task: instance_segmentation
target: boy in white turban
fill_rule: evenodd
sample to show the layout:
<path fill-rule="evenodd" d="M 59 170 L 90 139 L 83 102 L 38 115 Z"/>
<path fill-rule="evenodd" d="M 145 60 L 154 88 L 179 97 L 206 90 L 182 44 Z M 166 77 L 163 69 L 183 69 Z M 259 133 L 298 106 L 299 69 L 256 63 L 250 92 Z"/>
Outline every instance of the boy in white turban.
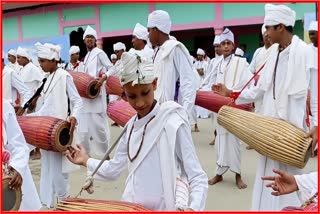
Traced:
<path fill-rule="evenodd" d="M 46 74 L 47 79 L 41 92 L 41 96 L 38 100 L 38 105 L 40 105 L 40 109 L 34 113 L 28 115 L 31 116 L 49 116 L 61 119 L 70 122 L 70 134 L 74 132 L 82 106 L 82 102 L 72 78 L 68 72 L 57 66 L 60 59 L 60 55 L 61 47 L 48 43 L 42 44 L 37 42 L 35 45 L 37 52 L 39 63 L 42 69 Z M 61 153 L 43 150 L 41 150 L 41 166 L 40 189 L 40 197 L 43 204 L 50 208 L 54 207 L 54 194 L 59 202 L 69 196 L 69 175 L 67 170 L 66 170 L 68 162 Z M 68 100 L 70 100 L 70 105 L 68 105 Z"/>
<path fill-rule="evenodd" d="M 89 25 L 84 33 L 83 38 L 85 44 L 88 52 L 84 60 L 84 68 L 83 72 L 95 78 L 99 78 L 96 88 L 100 88 L 100 93 L 98 97 L 94 99 L 88 99 L 82 97 L 83 104 L 83 108 L 80 114 L 79 120 L 79 124 L 78 129 L 80 137 L 80 141 L 86 148 L 88 152 L 94 154 L 98 156 L 102 156 L 106 152 L 110 138 L 110 132 L 106 112 L 107 103 L 106 102 L 106 97 L 105 82 L 107 78 L 105 72 L 111 68 L 112 64 L 104 51 L 96 47 L 97 35 L 96 31 L 92 28 Z"/>
<path fill-rule="evenodd" d="M 296 36 L 291 34 L 296 18 L 296 12 L 284 5 L 279 5 L 265 4 L 265 14 L 264 23 L 266 27 L 268 36 L 275 47 L 272 51 L 261 73 L 258 84 L 254 87 L 246 88 L 239 96 L 239 92 L 226 89 L 224 85 L 219 85 L 215 86 L 215 90 L 220 94 L 226 96 L 230 96 L 236 99 L 236 104 L 250 103 L 259 99 L 263 99 L 261 110 L 261 114 L 266 116 L 278 118 L 286 121 L 294 125 L 299 128 L 303 128 L 305 122 L 307 93 L 309 85 L 310 73 L 317 72 L 314 60 L 312 56 L 312 52 L 308 45 Z M 266 183 L 260 178 L 267 175 L 272 175 L 272 169 L 276 168 L 287 171 L 291 174 L 302 174 L 301 170 L 295 167 L 287 165 L 269 158 L 265 156 L 259 155 L 258 165 L 254 187 L 252 201 L 252 210 L 258 210 L 277 211 L 287 206 L 300 206 L 300 202 L 296 194 L 290 194 L 276 198 L 271 195 L 271 190 L 265 187 Z"/>
<path fill-rule="evenodd" d="M 220 58 L 219 62 L 215 67 L 217 75 L 215 84 L 225 84 L 227 88 L 232 89 L 241 89 L 245 84 L 251 77 L 252 75 L 248 69 L 249 65 L 245 58 L 236 57 L 233 53 L 234 47 L 234 36 L 232 32 L 227 27 L 220 36 L 220 42 L 222 50 L 223 57 Z M 209 180 L 209 184 L 213 185 L 223 180 L 223 174 L 229 170 L 235 173 L 236 186 L 240 189 L 244 189 L 248 186 L 242 181 L 241 172 L 241 144 L 239 139 L 228 131 L 218 124 L 215 117 L 215 125 L 217 132 L 217 137 L 215 141 L 216 151 L 216 160 L 217 167 L 216 172 L 216 176 Z"/>
<path fill-rule="evenodd" d="M 18 47 L 17 52 L 17 60 L 20 66 L 22 66 L 21 70 L 17 72 L 19 73 L 18 74 L 30 91 L 32 95 L 34 94 L 41 84 L 44 77 L 44 75 L 42 71 L 36 66 L 31 62 L 31 57 L 28 50 L 24 49 L 25 48 Z M 14 103 L 15 101 L 15 106 L 21 106 L 21 104 L 26 102 L 28 102 L 22 99 L 21 99 L 19 94 L 17 94 Z M 19 116 L 22 113 L 18 113 Z"/>
<path fill-rule="evenodd" d="M 180 105 L 172 101 L 162 103 L 161 106 L 154 98 L 154 92 L 157 87 L 157 80 L 154 73 L 154 67 L 152 61 L 133 53 L 124 53 L 121 58 L 123 69 L 120 76 L 121 82 L 130 104 L 137 112 L 137 115 L 133 116 L 126 125 L 127 131 L 120 140 L 117 150 L 113 159 L 109 161 L 104 161 L 94 178 L 96 179 L 109 181 L 117 179 L 125 168 L 129 168 L 129 173 L 122 198 L 123 201 L 137 203 L 149 209 L 157 211 L 191 210 L 198 211 L 204 210 L 207 193 L 207 176 L 201 167 L 195 151 L 188 122 L 188 116 Z M 92 171 L 96 168 L 100 161 L 89 157 L 82 145 L 78 145 L 79 150 L 76 150 L 71 147 L 70 152 L 67 156 L 71 162 L 87 167 Z M 177 177 L 177 167 L 186 172 L 188 179 L 187 184 L 183 184 Z M 190 200 L 182 201 L 183 197 L 189 198 L 190 193 Z M 187 190 L 185 185 L 189 186 L 190 192 Z M 185 197 L 182 193 L 186 193 Z"/>
<path fill-rule="evenodd" d="M 193 82 L 193 72 L 192 63 L 189 57 L 189 52 L 184 45 L 180 42 L 169 38 L 171 27 L 171 20 L 169 14 L 165 11 L 161 10 L 157 10 L 149 14 L 147 28 L 148 26 L 149 38 L 152 46 L 158 47 L 154 55 L 153 61 L 155 66 L 155 74 L 158 79 L 157 84 L 157 89 L 155 92 L 155 98 L 161 105 L 161 103 L 175 99 L 176 91 L 178 92 L 178 100 L 179 102 L 187 112 L 189 116 L 193 114 L 193 109 L 195 100 L 196 92 Z M 180 84 L 176 84 L 178 80 Z M 177 85 L 181 85 L 178 89 Z"/>
<path fill-rule="evenodd" d="M 112 54 L 110 58 L 111 58 L 111 61 L 113 65 L 115 65 L 118 59 L 117 58 L 116 54 Z"/>
<path fill-rule="evenodd" d="M 13 69 L 13 70 L 17 72 L 20 71 L 21 67 L 21 65 L 20 67 L 17 61 L 17 51 L 13 49 L 10 49 L 8 52 L 8 59 L 9 63 L 8 66 Z"/>
<path fill-rule="evenodd" d="M 9 183 L 9 188 L 17 189 L 21 187 L 22 195 L 22 199 L 19 211 L 38 211 L 42 207 L 37 191 L 36 187 L 33 180 L 29 166 L 29 150 L 26 142 L 20 127 L 17 121 L 14 109 L 8 100 L 3 99 L 2 108 L 3 106 L 2 113 L 2 137 L 3 141 L 2 146 L 3 151 L 6 150 L 10 153 L 9 167 L 8 167 L 12 175 L 11 179 Z"/>
<path fill-rule="evenodd" d="M 152 58 L 153 52 L 154 52 L 152 48 L 151 49 L 147 43 L 149 34 L 147 28 L 142 25 L 139 23 L 138 22 L 135 26 L 135 27 L 132 34 L 132 42 L 134 49 L 142 52 L 142 56 L 143 55 L 146 57 Z"/>
<path fill-rule="evenodd" d="M 84 71 L 84 67 L 83 62 L 79 61 L 80 53 L 80 48 L 77 46 L 71 46 L 69 51 L 70 61 L 70 62 L 66 64 L 65 69 L 65 70 L 72 71 Z"/>

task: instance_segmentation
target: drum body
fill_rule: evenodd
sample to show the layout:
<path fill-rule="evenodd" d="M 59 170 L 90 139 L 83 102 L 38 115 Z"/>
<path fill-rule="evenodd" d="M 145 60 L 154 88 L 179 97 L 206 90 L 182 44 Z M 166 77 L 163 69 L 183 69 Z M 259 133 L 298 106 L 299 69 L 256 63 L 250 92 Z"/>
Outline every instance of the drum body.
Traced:
<path fill-rule="evenodd" d="M 89 199 L 71 198 L 67 198 L 57 204 L 57 210 L 62 211 L 92 211 L 117 212 L 115 211 L 124 212 L 141 212 L 152 211 L 147 209 L 140 205 L 132 203 L 127 202 L 111 201 L 99 200 Z"/>
<path fill-rule="evenodd" d="M 195 103 L 195 105 L 197 105 L 212 111 L 216 113 L 218 113 L 218 112 L 221 107 L 225 105 L 229 105 L 233 107 L 245 110 L 250 111 L 252 110 L 253 106 L 252 104 L 236 105 L 233 103 L 231 98 L 222 96 L 217 94 L 212 91 L 197 91 Z"/>
<path fill-rule="evenodd" d="M 121 97 L 123 96 L 123 89 L 120 82 L 119 77 L 115 76 L 111 76 L 107 78 L 106 85 L 106 90 L 107 94 L 117 95 Z"/>
<path fill-rule="evenodd" d="M 27 143 L 44 150 L 59 152 L 63 152 L 67 150 L 67 147 L 71 145 L 73 138 L 73 134 L 69 135 L 70 128 L 70 124 L 66 121 L 57 118 L 44 116 L 17 116 L 18 122 L 21 128 Z"/>
<path fill-rule="evenodd" d="M 3 206 L 2 211 L 18 211 L 20 207 L 22 199 L 22 193 L 21 189 L 22 188 L 14 189 L 15 190 L 9 189 L 9 183 L 11 179 L 11 176 L 9 175 L 3 175 L 2 180 L 2 204 Z"/>
<path fill-rule="evenodd" d="M 82 97 L 92 99 L 96 98 L 100 93 L 100 89 L 96 90 L 95 87 L 98 81 L 98 80 L 89 75 L 85 73 L 81 72 L 68 71 L 69 73 L 72 77 L 79 94 Z"/>
<path fill-rule="evenodd" d="M 301 129 L 297 128 L 285 121 L 275 118 L 262 116 L 257 114 L 226 106 L 224 106 L 219 111 L 217 120 L 219 124 L 261 154 L 279 162 L 300 168 L 303 168 L 306 164 L 311 154 L 311 145 L 312 139 L 307 137 L 305 132 Z"/>
<path fill-rule="evenodd" d="M 129 120 L 136 114 L 136 111 L 132 108 L 128 102 L 121 100 L 117 101 L 114 101 L 108 104 L 107 110 L 107 114 L 109 117 L 111 119 L 118 124 L 123 127 L 124 127 Z"/>

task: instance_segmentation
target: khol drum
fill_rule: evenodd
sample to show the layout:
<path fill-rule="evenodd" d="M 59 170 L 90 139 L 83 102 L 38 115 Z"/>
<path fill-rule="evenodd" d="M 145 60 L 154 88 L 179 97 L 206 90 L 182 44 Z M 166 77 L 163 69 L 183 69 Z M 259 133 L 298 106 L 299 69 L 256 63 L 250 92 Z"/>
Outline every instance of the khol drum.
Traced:
<path fill-rule="evenodd" d="M 81 72 L 68 71 L 72 77 L 79 94 L 82 97 L 92 99 L 96 98 L 100 93 L 100 89 L 96 90 L 95 87 L 98 82 L 98 80 L 85 73 Z"/>
<path fill-rule="evenodd" d="M 129 120 L 136 114 L 136 111 L 132 108 L 128 102 L 121 100 L 119 101 L 114 101 L 108 104 L 107 110 L 107 114 L 109 117 L 111 119 L 118 124 L 123 127 L 124 127 Z"/>

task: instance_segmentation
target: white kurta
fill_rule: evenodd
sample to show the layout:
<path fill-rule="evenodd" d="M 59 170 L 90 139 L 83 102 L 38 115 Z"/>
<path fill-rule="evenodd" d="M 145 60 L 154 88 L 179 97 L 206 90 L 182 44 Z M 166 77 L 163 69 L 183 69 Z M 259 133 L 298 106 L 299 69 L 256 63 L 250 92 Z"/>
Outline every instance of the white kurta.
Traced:
<path fill-rule="evenodd" d="M 204 76 L 203 74 L 201 77 L 199 73 L 200 79 L 201 83 L 202 82 L 207 74 L 208 72 L 207 70 L 208 66 L 208 62 L 203 60 L 204 61 L 196 61 L 194 64 L 194 68 L 196 69 L 200 69 L 202 68 L 204 72 Z M 206 109 L 199 106 L 195 106 L 197 115 L 197 117 L 205 119 L 209 117 L 209 111 Z M 199 87 L 198 85 L 197 89 Z"/>
<path fill-rule="evenodd" d="M 82 98 L 83 102 L 83 108 L 80 115 L 79 120 L 79 124 L 78 128 L 80 139 L 81 144 L 83 144 L 87 151 L 92 153 L 102 158 L 108 148 L 108 144 L 110 140 L 110 131 L 106 111 L 107 104 L 106 101 L 106 97 L 105 82 L 101 87 L 101 91 L 99 96 L 97 98 L 93 99 Z M 108 57 L 100 48 L 95 48 L 88 52 L 84 60 L 84 72 L 95 78 L 98 78 L 101 72 L 105 72 L 113 66 Z"/>
<path fill-rule="evenodd" d="M 67 119 L 68 111 L 68 97 L 70 101 L 71 116 L 75 117 L 78 120 L 82 105 L 82 101 L 79 94 L 69 73 L 60 68 L 48 76 L 44 88 L 38 101 L 40 108 L 37 112 L 30 114 L 30 116 L 50 116 L 65 120 Z M 41 150 L 41 160 L 42 164 L 41 168 L 40 187 L 40 193 L 41 201 L 49 208 L 54 206 L 54 199 L 53 195 L 55 194 L 59 201 L 69 196 L 69 176 L 65 169 L 69 167 L 65 157 L 61 153 Z"/>
<path fill-rule="evenodd" d="M 3 70 L 2 78 L 3 84 L 3 98 L 9 100 L 13 105 L 17 105 L 16 104 L 14 99 L 17 97 L 15 96 L 18 92 L 22 97 L 23 95 L 23 101 L 25 101 L 21 103 L 21 106 L 25 106 L 24 105 L 33 95 L 26 85 L 24 83 L 22 80 L 15 71 L 10 68 L 6 66 L 5 66 Z"/>
<path fill-rule="evenodd" d="M 294 176 L 298 187 L 298 189 L 297 193 L 300 200 L 301 205 L 302 204 L 311 198 L 314 194 L 318 192 L 318 171 L 307 174 L 297 175 Z M 316 198 L 316 201 L 318 201 L 318 198 Z"/>
<path fill-rule="evenodd" d="M 273 83 L 273 77 L 278 48 L 275 48 L 271 54 L 261 75 L 257 86 L 242 92 L 236 102 L 238 104 L 249 103 L 262 97 L 263 103 L 261 113 L 263 115 L 282 119 L 291 123 L 300 128 L 303 128 L 304 118 L 306 107 L 306 98 L 309 81 L 310 69 L 313 65 L 310 61 L 310 52 L 305 43 L 294 35 L 291 45 L 280 53 L 276 73 L 275 88 Z M 299 169 L 273 160 L 265 156 L 259 155 L 258 165 L 252 199 L 252 210 L 278 211 L 287 206 L 300 206 L 300 202 L 296 194 L 292 194 L 276 197 L 271 195 L 271 190 L 264 186 L 268 183 L 261 180 L 261 176 L 268 176 L 273 174 L 273 169 L 279 169 L 287 171 L 291 174 L 300 174 L 303 172 Z M 275 89 L 275 100 L 273 96 L 273 88 Z"/>
<path fill-rule="evenodd" d="M 138 120 L 134 116 L 127 124 L 127 131 L 120 141 L 116 152 L 114 158 L 109 161 L 105 161 L 95 176 L 96 179 L 107 180 L 113 180 L 117 179 L 126 166 L 129 170 L 129 175 L 126 181 L 125 188 L 122 198 L 123 201 L 131 202 L 140 204 L 145 207 L 154 210 L 174 210 L 174 202 L 167 199 L 174 199 L 174 185 L 169 191 L 172 195 L 168 194 L 168 183 L 169 184 L 175 185 L 175 181 L 168 177 L 164 177 L 178 164 L 187 175 L 190 188 L 190 196 L 189 207 L 197 211 L 204 210 L 208 187 L 206 174 L 202 169 L 196 154 L 187 120 L 187 116 L 185 112 L 180 113 L 182 108 L 173 102 L 161 103 L 161 107 L 157 104 L 149 114 Z M 142 137 L 143 130 L 146 123 L 155 115 L 147 127 L 140 153 L 132 163 L 128 157 L 128 152 L 133 158 L 137 153 Z M 96 168 L 100 161 L 90 158 L 87 163 L 87 167 L 92 171 Z M 160 145 L 172 148 L 165 154 Z M 134 126 L 130 141 L 128 143 L 129 134 L 132 126 Z M 169 135 L 171 130 L 174 130 L 173 136 Z M 165 162 L 167 160 L 174 161 L 170 163 Z M 168 139 L 168 135 L 173 138 Z M 129 143 L 129 152 L 127 151 Z"/>
<path fill-rule="evenodd" d="M 76 64 L 74 65 L 70 62 L 67 64 L 65 70 L 76 71 L 84 71 L 84 67 L 83 62 L 82 62 L 78 60 Z"/>
<path fill-rule="evenodd" d="M 317 126 L 318 124 L 318 48 L 310 45 L 313 53 L 313 59 L 315 63 L 314 62 L 315 66 L 316 67 L 311 69 L 310 78 L 310 105 L 312 117 L 312 126 Z"/>
<path fill-rule="evenodd" d="M 22 66 L 19 65 L 18 62 L 13 63 L 9 62 L 8 65 L 8 66 L 14 70 L 14 71 L 19 72 L 21 70 Z"/>
<path fill-rule="evenodd" d="M 240 140 L 232 134 L 226 130 L 215 121 L 217 133 L 216 144 L 217 170 L 217 174 L 220 175 L 224 174 L 228 169 L 235 173 L 240 174 L 241 170 L 241 147 Z M 220 83 L 225 84 L 227 88 L 231 90 L 236 88 L 240 89 L 249 80 L 252 75 L 247 67 L 249 66 L 245 58 L 236 57 L 233 54 L 225 58 L 221 58 L 218 67 L 216 83 Z"/>
<path fill-rule="evenodd" d="M 17 121 L 14 110 L 10 103 L 7 101 L 3 100 L 3 126 L 3 147 L 10 152 L 10 156 L 11 154 L 9 165 L 13 167 L 21 176 L 23 180 L 22 187 L 22 200 L 19 211 L 38 211 L 42 207 L 29 167 L 29 152 L 28 147 L 20 127 Z"/>

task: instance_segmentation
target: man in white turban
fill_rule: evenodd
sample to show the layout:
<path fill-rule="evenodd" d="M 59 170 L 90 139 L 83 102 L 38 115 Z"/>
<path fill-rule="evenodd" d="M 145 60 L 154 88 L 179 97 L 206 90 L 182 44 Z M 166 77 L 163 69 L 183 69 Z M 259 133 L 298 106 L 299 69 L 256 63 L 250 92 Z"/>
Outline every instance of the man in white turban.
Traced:
<path fill-rule="evenodd" d="M 120 74 L 120 79 L 127 97 L 129 103 L 138 113 L 131 118 L 127 124 L 127 131 L 119 141 L 118 149 L 115 154 L 114 158 L 109 161 L 104 161 L 97 174 L 104 180 L 109 181 L 117 179 L 125 168 L 128 168 L 128 177 L 122 197 L 122 201 L 130 202 L 139 204 L 151 210 L 160 211 L 200 211 L 204 210 L 207 193 L 207 177 L 201 166 L 197 157 L 193 143 L 187 115 L 183 108 L 175 102 L 171 101 L 160 104 L 154 98 L 154 92 L 157 87 L 157 80 L 155 75 L 153 62 L 149 59 L 138 54 L 125 52 L 122 56 L 120 60 L 123 67 Z M 80 152 L 74 150 L 74 156 L 68 156 L 70 161 L 85 166 L 91 171 L 95 169 L 101 160 L 89 158 L 82 146 L 79 146 Z M 178 168 L 186 172 L 187 178 L 186 183 L 183 183 L 177 175 Z"/>
<path fill-rule="evenodd" d="M 106 102 L 106 97 L 105 82 L 108 76 L 106 73 L 112 66 L 112 64 L 104 51 L 96 47 L 97 35 L 96 31 L 92 28 L 88 26 L 83 36 L 84 42 L 86 46 L 88 52 L 84 59 L 84 68 L 83 72 L 95 78 L 98 78 L 99 80 L 96 86 L 97 89 L 100 88 L 100 93 L 98 97 L 94 99 L 89 99 L 82 97 L 83 104 L 83 108 L 80 114 L 78 130 L 80 133 L 80 141 L 85 147 L 88 152 L 102 157 L 108 149 L 108 144 L 110 140 L 110 132 L 106 112 L 107 103 Z"/>
<path fill-rule="evenodd" d="M 171 20 L 169 14 L 165 11 L 161 10 L 157 10 L 149 14 L 147 26 L 149 33 L 149 38 L 152 46 L 157 46 L 159 47 L 155 53 L 153 58 L 156 76 L 158 77 L 157 88 L 155 92 L 155 98 L 160 104 L 166 101 L 173 100 L 177 97 L 179 102 L 190 115 L 192 114 L 196 93 L 193 81 L 193 70 L 191 61 L 189 59 L 189 52 L 181 42 L 169 39 L 169 36 L 171 28 Z M 181 87 L 178 87 L 179 83 Z"/>
<path fill-rule="evenodd" d="M 153 50 L 153 49 L 148 46 L 150 45 L 147 45 L 148 39 L 149 34 L 147 28 L 142 25 L 139 23 L 138 22 L 135 26 L 135 27 L 132 34 L 132 42 L 133 46 L 137 51 L 141 51 L 141 54 L 145 56 L 145 57 L 149 57 L 151 60 L 154 51 Z"/>
<path fill-rule="evenodd" d="M 41 92 L 41 96 L 38 100 L 37 105 L 38 109 L 33 113 L 27 115 L 30 116 L 49 116 L 70 122 L 70 133 L 77 134 L 72 132 L 74 132 L 82 106 L 82 101 L 75 86 L 72 78 L 69 73 L 61 68 L 58 68 L 58 64 L 61 54 L 61 47 L 59 46 L 48 43 L 42 44 L 37 42 L 35 45 L 40 66 L 46 74 L 46 81 Z M 68 197 L 69 195 L 69 173 L 72 167 L 66 158 L 61 153 L 43 150 L 41 150 L 41 164 L 40 191 L 40 197 L 43 204 L 49 208 L 55 207 L 53 206 L 57 196 L 58 202 Z"/>
<path fill-rule="evenodd" d="M 17 51 L 13 49 L 10 49 L 8 52 L 8 62 L 9 60 L 8 66 L 14 70 L 14 71 L 19 72 L 21 68 L 21 65 L 20 67 L 17 61 Z"/>
<path fill-rule="evenodd" d="M 112 54 L 110 58 L 111 58 L 111 61 L 113 65 L 115 65 L 118 59 L 117 58 L 116 54 Z"/>
<path fill-rule="evenodd" d="M 309 38 L 310 40 L 314 51 L 317 53 L 318 37 L 318 21 L 312 21 L 309 26 L 308 30 Z"/>
<path fill-rule="evenodd" d="M 80 53 L 80 48 L 77 46 L 71 46 L 69 51 L 70 61 L 70 62 L 66 64 L 65 69 L 65 70 L 72 71 L 84 71 L 84 67 L 83 62 L 79 61 Z"/>
<path fill-rule="evenodd" d="M 24 48 L 18 47 L 17 52 L 17 58 L 18 64 L 22 67 L 20 71 L 18 71 L 18 74 L 22 80 L 28 88 L 28 89 L 32 95 L 34 94 L 41 84 L 44 77 L 44 73 L 36 66 L 31 62 L 31 57 L 29 53 L 29 51 Z M 27 102 L 21 98 L 19 94 L 16 94 L 16 97 L 14 101 L 15 106 L 21 106 L 21 104 Z"/>
<path fill-rule="evenodd" d="M 222 85 L 216 86 L 216 92 L 222 95 L 232 97 L 236 100 L 236 104 L 251 103 L 259 99 L 263 100 L 260 114 L 265 116 L 278 118 L 288 122 L 299 128 L 303 128 L 305 123 L 307 92 L 310 84 L 312 90 L 313 86 L 309 82 L 311 74 L 317 76 L 316 66 L 312 56 L 312 52 L 308 45 L 296 36 L 292 34 L 292 29 L 296 20 L 295 11 L 284 5 L 279 5 L 265 4 L 265 14 L 264 23 L 266 27 L 268 37 L 275 48 L 272 49 L 269 57 L 263 69 L 260 73 L 260 77 L 258 83 L 255 87 L 251 87 L 244 89 L 240 95 L 237 89 L 233 91 L 227 89 Z M 278 211 L 287 206 L 300 206 L 300 202 L 296 194 L 291 194 L 274 198 L 271 194 L 271 190 L 266 187 L 266 183 L 260 177 L 272 175 L 272 168 L 287 170 L 291 174 L 302 174 L 301 170 L 297 168 L 271 159 L 265 156 L 259 155 L 258 165 L 252 199 L 252 210 L 267 211 Z M 311 102 L 311 113 L 317 115 L 317 107 L 313 108 L 314 104 L 318 102 L 311 92 L 311 100 L 312 96 L 316 102 Z"/>

